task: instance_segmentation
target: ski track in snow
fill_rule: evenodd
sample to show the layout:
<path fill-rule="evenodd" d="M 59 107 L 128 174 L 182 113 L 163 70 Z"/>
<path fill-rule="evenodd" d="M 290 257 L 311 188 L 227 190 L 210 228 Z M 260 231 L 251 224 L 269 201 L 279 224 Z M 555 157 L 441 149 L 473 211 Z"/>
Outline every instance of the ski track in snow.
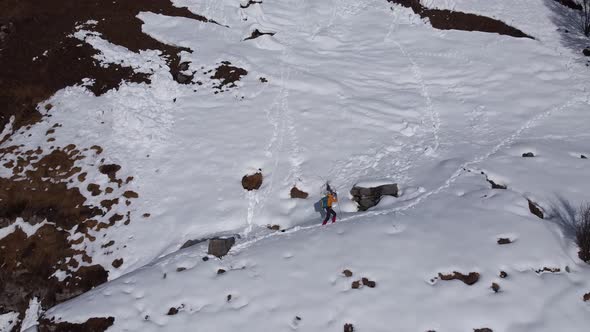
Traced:
<path fill-rule="evenodd" d="M 373 216 L 384 215 L 392 213 L 400 213 L 415 207 L 432 196 L 437 194 L 448 188 L 458 179 L 465 169 L 472 165 L 480 163 L 489 158 L 505 147 L 509 146 L 527 130 L 532 128 L 540 121 L 553 115 L 564 111 L 578 103 L 583 103 L 590 104 L 588 94 L 574 96 L 567 102 L 557 107 L 552 108 L 533 117 L 520 127 L 511 135 L 502 140 L 486 153 L 464 163 L 440 186 L 433 190 L 424 193 L 402 206 L 388 209 L 355 213 L 355 214 L 344 218 L 340 218 L 339 222 L 347 222 L 362 218 Z M 323 225 L 313 222 L 315 224 L 296 226 L 283 232 L 278 232 L 266 234 L 243 242 L 238 244 L 232 249 L 231 253 L 236 254 L 243 250 L 260 241 L 271 237 L 285 235 L 300 231 L 324 227 Z"/>

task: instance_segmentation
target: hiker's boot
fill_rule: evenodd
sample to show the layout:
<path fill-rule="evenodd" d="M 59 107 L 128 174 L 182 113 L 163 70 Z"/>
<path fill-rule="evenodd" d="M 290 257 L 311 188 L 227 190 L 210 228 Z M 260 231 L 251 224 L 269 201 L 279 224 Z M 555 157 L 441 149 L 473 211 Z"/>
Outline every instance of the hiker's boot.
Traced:
<path fill-rule="evenodd" d="M 336 217 L 335 215 L 332 219 L 332 223 L 335 223 L 336 221 Z"/>

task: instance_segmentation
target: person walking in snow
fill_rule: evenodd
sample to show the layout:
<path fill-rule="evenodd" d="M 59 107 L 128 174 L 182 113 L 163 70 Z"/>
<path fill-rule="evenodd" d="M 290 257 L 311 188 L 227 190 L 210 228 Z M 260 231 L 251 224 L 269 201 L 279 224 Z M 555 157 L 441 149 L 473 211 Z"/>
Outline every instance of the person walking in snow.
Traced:
<path fill-rule="evenodd" d="M 335 223 L 337 215 L 335 211 L 332 209 L 332 205 L 338 201 L 336 193 L 330 190 L 329 190 L 326 195 L 322 198 L 322 207 L 324 207 L 326 211 L 326 216 L 322 224 L 322 225 L 326 225 L 331 216 L 332 216 L 332 223 Z"/>

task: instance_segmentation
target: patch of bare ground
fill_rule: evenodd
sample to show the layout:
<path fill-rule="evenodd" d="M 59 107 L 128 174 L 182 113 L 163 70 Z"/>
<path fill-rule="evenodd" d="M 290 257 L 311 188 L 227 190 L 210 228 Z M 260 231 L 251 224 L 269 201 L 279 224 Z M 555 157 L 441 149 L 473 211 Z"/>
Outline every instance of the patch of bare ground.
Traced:
<path fill-rule="evenodd" d="M 89 318 L 86 322 L 82 323 L 56 322 L 52 319 L 48 319 L 44 318 L 40 320 L 38 328 L 39 332 L 101 332 L 105 331 L 112 326 L 115 320 L 112 316 L 107 318 Z"/>
<path fill-rule="evenodd" d="M 520 30 L 508 25 L 501 21 L 484 16 L 456 11 L 437 9 L 431 9 L 422 5 L 420 0 L 388 0 L 388 2 L 401 5 L 405 7 L 410 8 L 418 15 L 422 18 L 428 18 L 433 28 L 444 30 L 452 30 L 475 31 L 501 34 L 519 38 L 534 38 L 526 34 Z"/>
<path fill-rule="evenodd" d="M 236 87 L 235 83 L 241 79 L 241 77 L 246 75 L 249 73 L 245 69 L 234 66 L 228 61 L 223 61 L 215 70 L 215 74 L 209 78 L 221 81 L 215 88 L 219 89 Z"/>
<path fill-rule="evenodd" d="M 97 50 L 71 36 L 78 25 L 89 20 L 99 21 L 95 28 L 106 39 L 115 44 L 121 45 L 134 52 L 149 49 L 160 50 L 168 62 L 172 76 L 176 78 L 179 73 L 180 58 L 178 52 L 191 50 L 162 43 L 142 32 L 142 21 L 136 16 L 141 12 L 146 11 L 171 16 L 185 17 L 205 22 L 216 23 L 185 8 L 174 7 L 169 0 L 136 1 L 132 0 L 104 1 L 90 1 L 68 0 L 59 1 L 29 0 L 2 0 L 0 4 L 0 25 L 8 27 L 3 34 L 0 47 L 0 103 L 3 107 L 3 111 L 0 115 L 0 130 L 8 123 L 11 116 L 15 116 L 14 128 L 19 128 L 40 120 L 41 114 L 36 110 L 37 104 L 48 98 L 60 89 L 81 83 L 84 78 L 94 78 L 94 84 L 88 88 L 96 95 L 100 95 L 111 89 L 116 88 L 124 81 L 139 82 L 149 82 L 148 75 L 134 72 L 132 68 L 114 64 L 102 66 L 92 57 L 97 54 Z"/>
<path fill-rule="evenodd" d="M 449 281 L 452 280 L 459 280 L 470 286 L 474 284 L 479 280 L 480 274 L 476 272 L 470 272 L 470 273 L 466 275 L 462 273 L 454 271 L 452 274 L 445 274 L 439 273 L 438 275 L 441 280 Z"/>
<path fill-rule="evenodd" d="M 76 166 L 76 162 L 87 157 L 76 145 L 71 144 L 62 148 L 58 148 L 45 152 L 39 148 L 32 150 L 22 150 L 23 146 L 10 146 L 0 148 L 0 165 L 11 170 L 13 175 L 9 178 L 0 178 L 0 227 L 5 227 L 14 223 L 20 218 L 28 224 L 41 226 L 29 237 L 24 231 L 17 227 L 14 232 L 0 239 L 0 314 L 10 311 L 17 311 L 23 314 L 31 297 L 38 297 L 45 309 L 87 291 L 96 286 L 107 281 L 108 273 L 102 266 L 94 264 L 85 251 L 72 248 L 83 242 L 85 237 L 89 242 L 97 240 L 92 234 L 111 225 L 96 221 L 104 217 L 109 211 L 89 203 L 78 187 L 71 185 L 82 176 L 82 168 Z M 59 270 L 65 277 L 62 281 L 53 275 Z M 89 189 L 96 189 L 93 185 Z"/>

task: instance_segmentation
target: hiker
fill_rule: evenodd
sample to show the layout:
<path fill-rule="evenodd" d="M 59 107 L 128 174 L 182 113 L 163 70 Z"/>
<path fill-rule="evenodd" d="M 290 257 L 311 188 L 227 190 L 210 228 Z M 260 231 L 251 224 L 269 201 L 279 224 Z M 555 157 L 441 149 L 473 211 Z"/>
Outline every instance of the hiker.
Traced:
<path fill-rule="evenodd" d="M 326 212 L 326 216 L 322 224 L 322 225 L 326 225 L 330 217 L 331 215 L 332 217 L 332 223 L 336 222 L 337 213 L 332 209 L 332 204 L 338 201 L 336 193 L 330 190 L 328 190 L 326 194 L 322 199 L 322 207 L 325 208 Z"/>

